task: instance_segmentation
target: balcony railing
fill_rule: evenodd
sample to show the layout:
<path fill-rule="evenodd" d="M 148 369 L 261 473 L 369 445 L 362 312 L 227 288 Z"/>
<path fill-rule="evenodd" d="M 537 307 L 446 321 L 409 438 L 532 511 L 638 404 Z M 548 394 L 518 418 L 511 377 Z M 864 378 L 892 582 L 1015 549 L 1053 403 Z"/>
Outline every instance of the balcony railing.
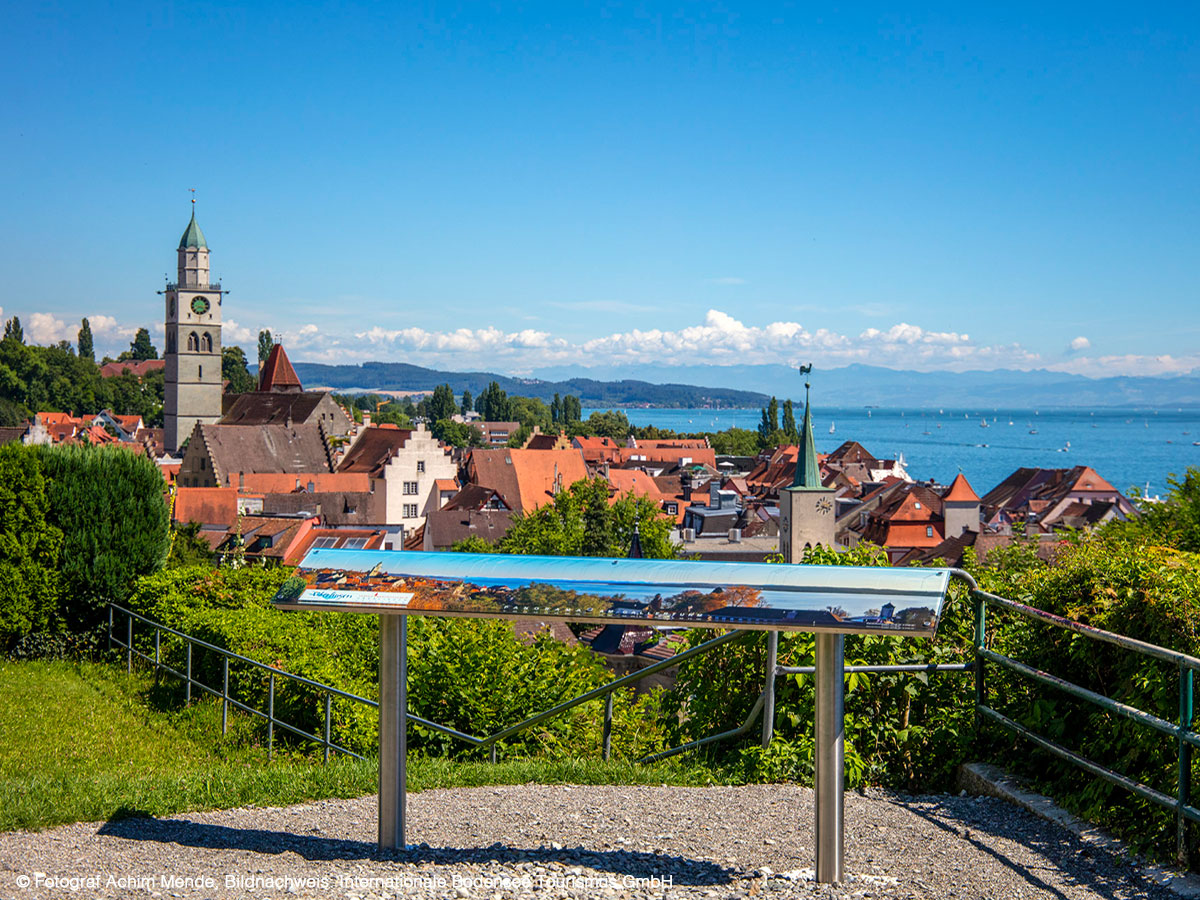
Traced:
<path fill-rule="evenodd" d="M 206 284 L 190 285 L 169 282 L 166 285 L 166 291 L 188 290 L 195 291 L 223 292 L 220 282 L 211 282 Z"/>

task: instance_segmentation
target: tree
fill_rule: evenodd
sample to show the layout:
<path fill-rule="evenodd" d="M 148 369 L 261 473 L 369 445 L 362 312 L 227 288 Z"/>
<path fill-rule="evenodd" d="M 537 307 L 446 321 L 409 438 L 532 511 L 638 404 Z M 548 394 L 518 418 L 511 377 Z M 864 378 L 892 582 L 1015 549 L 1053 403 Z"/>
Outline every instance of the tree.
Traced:
<path fill-rule="evenodd" d="M 77 339 L 78 357 L 95 362 L 94 350 L 93 337 L 88 319 L 86 317 L 82 319 L 81 326 L 77 335 Z"/>
<path fill-rule="evenodd" d="M 240 346 L 234 346 L 222 347 L 222 378 L 228 382 L 228 392 L 236 394 L 246 393 L 255 391 L 257 387 L 257 380 L 248 372 L 248 362 L 244 351 Z"/>
<path fill-rule="evenodd" d="M 507 393 L 501 389 L 496 381 L 492 381 L 476 401 L 476 409 L 485 421 L 511 421 L 511 408 Z"/>
<path fill-rule="evenodd" d="M 10 339 L 22 344 L 24 343 L 23 329 L 18 317 L 14 316 L 5 323 L 3 339 L 6 341 Z"/>
<path fill-rule="evenodd" d="M 451 418 L 458 410 L 452 390 L 449 384 L 441 384 L 436 387 L 428 403 L 428 418 L 433 422 Z"/>
<path fill-rule="evenodd" d="M 799 435 L 795 418 L 792 399 L 785 400 L 782 423 L 782 430 L 785 436 L 785 440 L 791 443 L 797 443 L 799 440 Z"/>
<path fill-rule="evenodd" d="M 461 415 L 465 417 L 470 412 L 473 410 L 473 403 L 472 396 L 469 390 L 464 389 L 461 402 L 460 411 Z"/>
<path fill-rule="evenodd" d="M 733 427 L 725 431 L 708 435 L 709 442 L 717 455 L 744 456 L 754 456 L 758 451 L 758 433 L 752 430 Z"/>
<path fill-rule="evenodd" d="M 73 630 L 84 630 L 99 623 L 106 603 L 123 601 L 135 578 L 160 569 L 168 550 L 168 509 L 163 495 L 164 485 L 161 473 L 151 460 L 122 449 L 63 445 L 37 448 L 47 477 L 47 520 L 64 533 L 60 570 L 64 617 Z"/>
<path fill-rule="evenodd" d="M 269 329 L 264 329 L 259 331 L 258 338 L 258 346 L 257 350 L 258 356 L 258 363 L 260 368 L 266 361 L 275 343 L 272 334 Z"/>
<path fill-rule="evenodd" d="M 42 465 L 35 451 L 18 444 L 0 446 L 0 550 L 0 649 L 4 649 L 12 640 L 32 631 L 47 631 L 56 623 L 59 592 L 58 568 L 63 538 L 62 532 L 46 519 L 46 485 Z"/>
<path fill-rule="evenodd" d="M 516 519 L 499 543 L 499 552 L 521 554 L 620 557 L 628 555 L 636 521 L 643 554 L 646 558 L 676 558 L 678 548 L 671 540 L 675 519 L 664 515 L 659 507 L 647 498 L 628 494 L 610 504 L 609 484 L 601 478 L 576 482 L 556 495 L 553 502 Z"/>
<path fill-rule="evenodd" d="M 629 422 L 624 412 L 617 410 L 609 410 L 605 412 L 593 412 L 586 422 L 595 436 L 608 437 L 617 442 L 623 442 L 628 438 L 630 430 Z"/>
<path fill-rule="evenodd" d="M 480 447 L 485 444 L 481 430 L 476 426 L 464 423 L 460 423 L 449 419 L 445 419 L 435 423 L 431 431 L 438 439 L 449 445 L 461 448 L 472 447 Z"/>
<path fill-rule="evenodd" d="M 563 399 L 562 412 L 562 418 L 563 424 L 568 424 L 575 422 L 580 422 L 582 419 L 582 406 L 579 398 L 572 395 L 568 395 Z"/>
<path fill-rule="evenodd" d="M 1189 467 L 1183 477 L 1171 476 L 1167 480 L 1171 489 L 1161 503 L 1140 503 L 1140 516 L 1125 522 L 1113 522 L 1106 526 L 1106 531 L 1127 536 L 1134 543 L 1148 545 L 1157 544 L 1195 553 L 1200 552 L 1200 467 Z"/>
<path fill-rule="evenodd" d="M 214 554 L 210 545 L 199 536 L 200 523 L 191 522 L 172 529 L 169 552 L 165 564 L 165 568 L 172 569 L 199 566 L 213 567 Z"/>
<path fill-rule="evenodd" d="M 144 328 L 139 328 L 130 346 L 130 350 L 122 354 L 120 358 L 141 361 L 158 358 L 158 353 L 151 340 L 148 330 Z"/>

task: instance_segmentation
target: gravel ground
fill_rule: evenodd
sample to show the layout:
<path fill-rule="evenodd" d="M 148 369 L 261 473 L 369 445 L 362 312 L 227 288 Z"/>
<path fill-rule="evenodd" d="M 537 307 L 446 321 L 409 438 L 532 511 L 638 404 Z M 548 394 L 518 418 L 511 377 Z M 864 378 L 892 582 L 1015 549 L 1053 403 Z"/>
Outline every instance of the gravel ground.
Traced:
<path fill-rule="evenodd" d="M 997 799 L 950 796 L 908 797 L 879 792 L 846 796 L 846 883 L 834 888 L 812 882 L 812 791 L 784 784 L 705 788 L 526 786 L 427 791 L 410 797 L 408 840 L 421 842 L 414 849 L 380 858 L 375 855 L 376 798 L 316 802 L 288 808 L 253 808 L 65 826 L 42 833 L 0 833 L 0 898 L 251 897 L 259 898 L 538 897 L 957 898 L 1173 898 L 1172 894 L 1145 880 L 1135 867 L 1090 848 L 1067 832 Z"/>

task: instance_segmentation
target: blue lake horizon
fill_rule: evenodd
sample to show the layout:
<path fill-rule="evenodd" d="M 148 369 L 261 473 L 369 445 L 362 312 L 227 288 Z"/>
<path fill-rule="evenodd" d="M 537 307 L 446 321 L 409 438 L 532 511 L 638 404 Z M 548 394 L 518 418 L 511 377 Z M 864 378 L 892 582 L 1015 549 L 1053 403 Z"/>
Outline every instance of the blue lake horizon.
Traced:
<path fill-rule="evenodd" d="M 952 408 L 812 407 L 818 453 L 828 453 L 847 440 L 855 440 L 880 459 L 902 455 L 912 478 L 949 483 L 961 470 L 981 496 L 1020 467 L 1066 468 L 1087 464 L 1124 493 L 1135 487 L 1154 495 L 1168 492 L 1168 475 L 1183 476 L 1188 466 L 1200 466 L 1200 409 L 1098 408 Z M 690 409 L 610 407 L 623 411 L 633 425 L 651 425 L 678 432 L 722 431 L 734 427 L 756 430 L 761 418 L 760 409 Z M 583 417 L 605 409 L 584 408 Z M 796 405 L 797 420 L 802 415 L 802 405 Z"/>

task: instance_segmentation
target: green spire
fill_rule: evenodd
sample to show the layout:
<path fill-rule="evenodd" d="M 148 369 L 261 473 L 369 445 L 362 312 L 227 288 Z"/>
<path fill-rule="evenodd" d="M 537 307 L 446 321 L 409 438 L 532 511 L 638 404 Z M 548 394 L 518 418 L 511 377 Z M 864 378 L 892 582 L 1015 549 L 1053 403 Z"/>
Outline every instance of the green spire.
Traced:
<path fill-rule="evenodd" d="M 183 235 L 179 245 L 179 249 L 195 248 L 202 249 L 208 249 L 203 233 L 196 221 L 193 208 L 192 216 L 188 226 Z"/>
<path fill-rule="evenodd" d="M 794 479 L 790 490 L 824 490 L 819 471 L 811 417 L 811 404 L 809 398 L 810 383 L 806 380 L 805 385 L 806 390 L 805 407 L 799 445 Z M 812 365 L 799 367 L 801 374 L 807 375 L 811 373 Z"/>

